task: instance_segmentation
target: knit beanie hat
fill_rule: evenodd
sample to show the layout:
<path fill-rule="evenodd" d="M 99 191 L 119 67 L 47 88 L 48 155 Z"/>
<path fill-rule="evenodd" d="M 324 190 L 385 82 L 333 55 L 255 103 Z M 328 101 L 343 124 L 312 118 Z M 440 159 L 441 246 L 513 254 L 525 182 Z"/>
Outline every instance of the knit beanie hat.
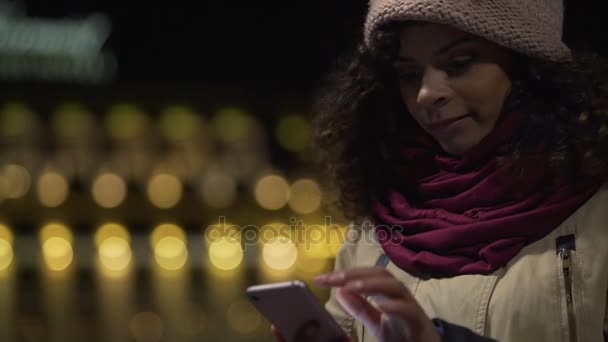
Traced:
<path fill-rule="evenodd" d="M 570 49 L 562 42 L 563 20 L 564 10 L 562 0 L 370 0 L 364 31 L 364 42 L 369 46 L 374 36 L 381 27 L 391 22 L 420 21 L 448 25 L 460 30 L 473 34 L 526 55 L 550 61 L 561 62 L 572 59 Z"/>

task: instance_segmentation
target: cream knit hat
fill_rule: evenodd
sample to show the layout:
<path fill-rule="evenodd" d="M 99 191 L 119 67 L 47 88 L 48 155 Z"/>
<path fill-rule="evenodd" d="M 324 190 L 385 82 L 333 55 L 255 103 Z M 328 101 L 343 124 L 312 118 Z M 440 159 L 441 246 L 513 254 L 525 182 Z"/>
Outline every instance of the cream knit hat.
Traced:
<path fill-rule="evenodd" d="M 557 62 L 564 61 L 571 59 L 571 51 L 562 41 L 563 21 L 564 10 L 562 0 L 370 0 L 364 32 L 365 43 L 369 45 L 372 37 L 376 34 L 379 28 L 388 23 L 398 21 L 422 21 L 449 25 L 460 30 L 476 35 L 529 56 Z"/>

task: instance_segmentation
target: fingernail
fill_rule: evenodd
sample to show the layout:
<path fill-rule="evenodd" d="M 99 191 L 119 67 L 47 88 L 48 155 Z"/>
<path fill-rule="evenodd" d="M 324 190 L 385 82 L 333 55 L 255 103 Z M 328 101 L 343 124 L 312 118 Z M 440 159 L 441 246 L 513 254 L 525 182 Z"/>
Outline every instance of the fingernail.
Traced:
<path fill-rule="evenodd" d="M 328 280 L 333 281 L 343 281 L 345 278 L 345 273 L 343 272 L 335 272 L 337 273 L 330 274 Z"/>
<path fill-rule="evenodd" d="M 345 288 L 353 290 L 358 290 L 362 288 L 363 288 L 363 281 L 359 280 L 357 281 L 350 282 L 346 284 Z"/>
<path fill-rule="evenodd" d="M 313 276 L 313 281 L 318 282 L 323 282 L 327 281 L 328 275 L 326 274 L 321 274 L 314 277 Z"/>

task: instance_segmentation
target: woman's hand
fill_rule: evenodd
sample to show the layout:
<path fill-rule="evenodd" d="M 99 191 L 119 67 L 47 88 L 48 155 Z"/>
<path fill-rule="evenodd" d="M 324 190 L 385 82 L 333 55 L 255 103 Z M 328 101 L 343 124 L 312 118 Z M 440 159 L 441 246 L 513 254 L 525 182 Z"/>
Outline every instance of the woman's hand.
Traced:
<path fill-rule="evenodd" d="M 314 281 L 317 285 L 336 288 L 336 297 L 339 302 L 349 314 L 363 323 L 367 329 L 381 342 L 390 342 L 397 341 L 394 332 L 394 322 L 402 322 L 399 328 L 409 330 L 409 342 L 440 342 L 441 338 L 435 328 L 434 324 L 427 316 L 408 289 L 388 271 L 382 267 L 367 267 L 365 268 L 356 268 L 341 272 L 330 273 L 317 276 Z M 370 296 L 375 299 L 373 305 L 366 300 L 364 296 Z"/>

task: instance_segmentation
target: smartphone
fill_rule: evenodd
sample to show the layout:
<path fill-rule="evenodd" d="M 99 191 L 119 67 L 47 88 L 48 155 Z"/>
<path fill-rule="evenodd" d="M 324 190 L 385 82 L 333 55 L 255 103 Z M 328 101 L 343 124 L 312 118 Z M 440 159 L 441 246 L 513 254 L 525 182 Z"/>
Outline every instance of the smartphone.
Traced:
<path fill-rule="evenodd" d="M 295 341 L 344 341 L 346 336 L 344 331 L 314 295 L 302 281 L 295 280 L 285 282 L 257 285 L 248 287 L 246 292 L 253 304 L 262 314 L 265 318 L 273 324 L 288 342 Z"/>

